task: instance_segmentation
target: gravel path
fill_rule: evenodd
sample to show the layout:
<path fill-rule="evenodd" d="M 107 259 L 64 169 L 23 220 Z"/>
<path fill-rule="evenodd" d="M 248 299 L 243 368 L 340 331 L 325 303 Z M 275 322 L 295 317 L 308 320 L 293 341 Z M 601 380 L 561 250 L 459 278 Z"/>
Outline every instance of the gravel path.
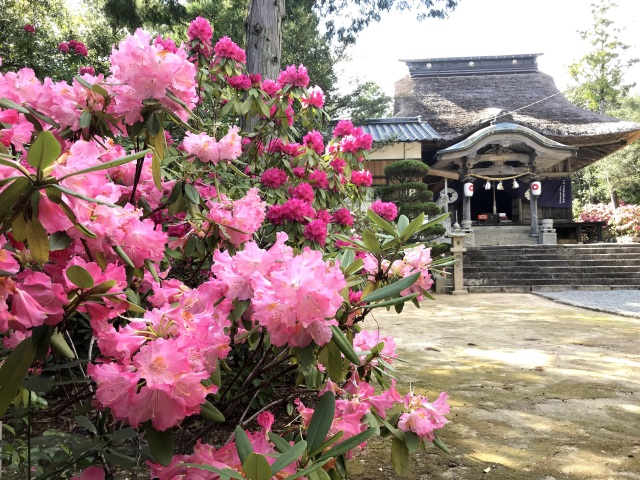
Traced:
<path fill-rule="evenodd" d="M 399 359 L 394 365 L 398 391 L 403 395 L 410 387 L 432 400 L 442 391 L 448 392 L 451 408 L 450 423 L 438 433 L 452 453 L 445 454 L 432 447 L 411 453 L 411 470 L 405 478 L 396 477 L 390 465 L 390 439 L 373 440 L 363 455 L 357 456 L 348 465 L 352 480 L 640 480 L 640 438 L 638 434 L 638 420 L 640 416 L 640 351 L 637 340 L 640 329 L 640 318 L 631 318 L 561 304 L 543 296 L 513 294 L 435 295 L 435 301 L 421 301 L 421 309 L 408 304 L 400 315 L 377 308 L 363 326 L 395 337 Z M 582 306 L 589 299 L 598 308 L 639 309 L 640 292 L 602 291 L 572 291 L 552 294 L 557 297 L 577 296 Z"/>
<path fill-rule="evenodd" d="M 592 291 L 566 290 L 557 292 L 532 292 L 537 295 L 565 304 L 593 310 L 616 314 L 631 317 L 640 318 L 640 290 L 626 290 Z"/>

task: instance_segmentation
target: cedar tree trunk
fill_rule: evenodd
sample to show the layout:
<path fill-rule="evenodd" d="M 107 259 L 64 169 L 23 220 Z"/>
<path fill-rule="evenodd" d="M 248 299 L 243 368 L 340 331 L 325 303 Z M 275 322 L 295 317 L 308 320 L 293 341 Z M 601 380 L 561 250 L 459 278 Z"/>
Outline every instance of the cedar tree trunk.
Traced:
<path fill-rule="evenodd" d="M 250 3 L 246 26 L 247 36 L 247 66 L 249 73 L 260 73 L 263 78 L 277 79 L 280 72 L 282 37 L 282 20 L 285 14 L 285 0 L 250 0 Z"/>

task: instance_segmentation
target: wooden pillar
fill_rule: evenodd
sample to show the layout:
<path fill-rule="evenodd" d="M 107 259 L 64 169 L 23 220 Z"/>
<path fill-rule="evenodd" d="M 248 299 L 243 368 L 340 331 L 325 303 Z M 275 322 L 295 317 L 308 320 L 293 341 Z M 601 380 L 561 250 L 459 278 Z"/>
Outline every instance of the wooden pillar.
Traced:
<path fill-rule="evenodd" d="M 471 230 L 471 198 L 473 194 L 473 186 L 472 179 L 468 178 L 463 180 L 463 186 L 464 184 L 463 193 L 463 216 L 462 220 L 461 225 L 463 231 L 467 231 Z"/>
<path fill-rule="evenodd" d="M 449 213 L 449 204 L 448 185 L 448 178 L 446 177 L 444 177 L 444 192 L 445 190 L 447 200 L 445 202 L 443 211 L 445 212 L 443 213 Z"/>
<path fill-rule="evenodd" d="M 534 182 L 533 179 L 530 183 L 530 187 L 529 191 L 530 195 L 530 216 L 531 232 L 530 236 L 539 236 L 538 217 L 538 208 L 537 203 L 538 199 L 538 195 L 534 195 L 532 192 L 531 186 Z"/>

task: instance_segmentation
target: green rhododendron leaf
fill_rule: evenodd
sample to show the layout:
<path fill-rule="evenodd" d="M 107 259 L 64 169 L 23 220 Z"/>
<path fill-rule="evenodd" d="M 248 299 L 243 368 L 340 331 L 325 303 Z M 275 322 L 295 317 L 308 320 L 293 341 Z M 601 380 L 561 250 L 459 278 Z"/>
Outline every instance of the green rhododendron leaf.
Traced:
<path fill-rule="evenodd" d="M 81 266 L 77 265 L 73 265 L 66 270 L 66 275 L 69 280 L 75 285 L 80 288 L 85 289 L 89 289 L 93 287 L 95 283 L 93 278 L 89 272 Z"/>
<path fill-rule="evenodd" d="M 40 132 L 32 144 L 27 155 L 27 161 L 29 165 L 41 171 L 51 165 L 61 154 L 61 147 L 59 143 L 51 132 L 47 130 Z"/>

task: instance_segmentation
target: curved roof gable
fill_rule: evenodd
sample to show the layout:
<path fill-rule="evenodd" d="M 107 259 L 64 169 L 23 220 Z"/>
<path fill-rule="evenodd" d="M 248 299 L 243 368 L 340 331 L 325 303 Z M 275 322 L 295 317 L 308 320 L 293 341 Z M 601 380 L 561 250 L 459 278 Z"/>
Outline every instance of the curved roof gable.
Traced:
<path fill-rule="evenodd" d="M 499 143 L 505 146 L 515 143 L 522 143 L 541 153 L 549 153 L 565 158 L 575 154 L 577 149 L 552 140 L 540 134 L 529 128 L 512 123 L 505 122 L 486 127 L 474 133 L 460 142 L 438 152 L 437 157 L 440 158 L 459 157 L 473 153 L 479 149 L 489 144 Z"/>

